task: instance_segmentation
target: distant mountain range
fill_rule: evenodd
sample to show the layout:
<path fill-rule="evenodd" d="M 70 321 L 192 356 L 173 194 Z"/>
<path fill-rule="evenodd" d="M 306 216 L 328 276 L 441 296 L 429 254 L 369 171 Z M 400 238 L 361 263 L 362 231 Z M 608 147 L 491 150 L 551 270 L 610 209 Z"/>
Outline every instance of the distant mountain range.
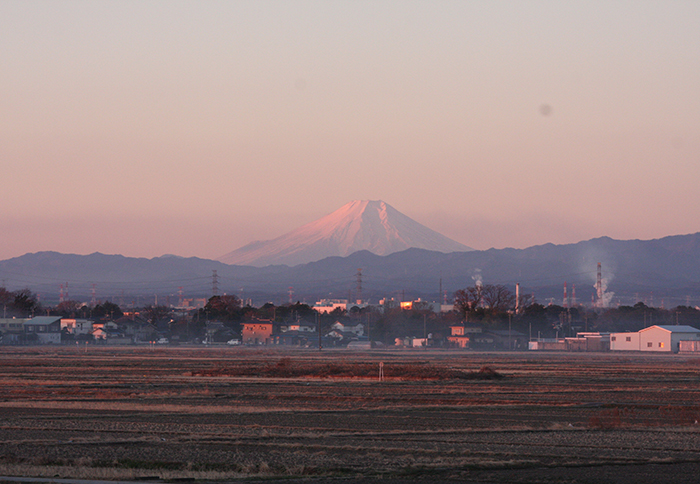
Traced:
<path fill-rule="evenodd" d="M 448 238 L 413 220 L 382 201 L 358 201 L 349 203 L 328 215 L 272 240 L 253 242 L 221 257 L 217 260 L 227 264 L 262 266 L 281 264 L 292 266 L 313 262 L 329 257 L 337 256 L 344 257 L 358 251 L 365 250 L 377 255 L 386 255 L 412 248 L 416 248 L 445 253 L 474 250 L 469 247 Z"/>
<path fill-rule="evenodd" d="M 525 249 L 508 249 L 446 253 L 412 248 L 382 256 L 366 251 L 355 252 L 345 257 L 337 256 L 291 267 L 283 265 L 260 267 L 228 265 L 221 262 L 197 258 L 163 257 L 148 259 L 99 254 L 81 256 L 49 252 L 33 253 L 0 262 L 0 278 L 11 290 L 28 287 L 40 295 L 47 304 L 58 301 L 59 285 L 68 283 L 69 298 L 89 301 L 93 283 L 97 299 L 130 302 L 137 300 L 153 303 L 157 293 L 161 304 L 169 297 L 171 303 L 176 303 L 180 289 L 185 297 L 208 297 L 212 295 L 214 270 L 219 291 L 252 299 L 256 305 L 269 301 L 279 304 L 288 301 L 291 286 L 293 299 L 312 303 L 322 297 L 345 298 L 355 295 L 358 284 L 357 271 L 361 268 L 361 296 L 375 302 L 381 297 L 438 299 L 440 288 L 450 296 L 458 289 L 472 285 L 480 278 L 484 283 L 514 285 L 520 283 L 522 293 L 533 293 L 539 302 L 562 303 L 563 285 L 568 282 L 569 295 L 574 284 L 578 302 L 590 302 L 594 291 L 597 263 L 602 263 L 602 271 L 612 303 L 633 304 L 640 300 L 655 306 L 700 305 L 700 233 L 645 241 L 636 240 L 620 241 L 604 237 L 567 245 L 546 244 Z"/>

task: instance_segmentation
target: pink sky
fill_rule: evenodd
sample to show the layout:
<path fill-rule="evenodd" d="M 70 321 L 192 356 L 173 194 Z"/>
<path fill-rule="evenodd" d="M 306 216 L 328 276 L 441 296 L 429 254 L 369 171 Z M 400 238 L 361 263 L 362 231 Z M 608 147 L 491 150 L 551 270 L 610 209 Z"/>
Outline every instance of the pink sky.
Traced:
<path fill-rule="evenodd" d="M 0 3 L 0 156 L 3 185 L 0 240 L 0 260 L 42 250 L 78 253 L 103 252 L 145 257 L 173 254 L 214 258 L 254 240 L 273 238 L 331 212 L 353 199 L 381 199 L 423 224 L 473 248 L 522 247 L 550 242 L 568 243 L 605 235 L 620 239 L 646 239 L 699 231 L 700 127 L 700 2 L 586 1 L 549 2 L 435 1 L 157 2 L 115 1 L 84 2 L 8 0 Z M 552 106 L 549 115 L 542 115 L 542 105 Z"/>

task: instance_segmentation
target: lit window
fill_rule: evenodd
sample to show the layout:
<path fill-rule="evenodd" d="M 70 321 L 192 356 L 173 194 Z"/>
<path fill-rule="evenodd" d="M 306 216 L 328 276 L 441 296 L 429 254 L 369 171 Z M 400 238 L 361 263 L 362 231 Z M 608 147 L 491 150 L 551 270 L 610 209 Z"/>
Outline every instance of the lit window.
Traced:
<path fill-rule="evenodd" d="M 664 343 L 663 342 L 659 342 L 658 346 L 660 347 L 658 348 L 662 348 L 664 347 Z"/>

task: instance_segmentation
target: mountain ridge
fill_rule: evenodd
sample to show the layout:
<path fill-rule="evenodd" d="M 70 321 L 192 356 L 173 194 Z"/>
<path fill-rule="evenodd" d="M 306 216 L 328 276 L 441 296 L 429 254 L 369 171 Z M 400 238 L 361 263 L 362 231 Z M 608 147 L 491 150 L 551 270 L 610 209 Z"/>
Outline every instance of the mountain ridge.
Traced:
<path fill-rule="evenodd" d="M 524 294 L 534 293 L 538 302 L 561 301 L 563 284 L 576 285 L 578 301 L 589 302 L 594 291 L 597 263 L 602 262 L 603 277 L 620 304 L 635 304 L 635 299 L 662 302 L 669 307 L 681 304 L 700 305 L 700 233 L 646 240 L 622 241 L 604 237 L 564 245 L 544 244 L 523 249 L 508 248 L 479 251 L 444 253 L 413 248 L 383 256 L 360 250 L 346 257 L 336 256 L 292 267 L 281 265 L 260 267 L 229 265 L 217 261 L 193 257 L 187 258 L 158 257 L 150 259 L 96 253 L 88 255 L 63 254 L 47 251 L 0 261 L 0 279 L 8 282 L 10 291 L 27 287 L 49 301 L 57 300 L 59 284 L 69 283 L 71 296 L 89 300 L 92 284 L 97 284 L 98 299 L 141 296 L 176 295 L 180 286 L 188 297 L 209 297 L 212 293 L 212 271 L 217 271 L 220 293 L 232 293 L 259 303 L 270 301 L 281 304 L 288 301 L 289 288 L 293 287 L 294 299 L 309 302 L 328 297 L 345 298 L 356 288 L 356 269 L 362 268 L 363 297 L 375 302 L 381 297 L 438 299 L 440 285 L 449 295 L 480 280 L 491 284 L 520 285 Z"/>
<path fill-rule="evenodd" d="M 216 259 L 227 264 L 261 266 L 281 264 L 292 266 L 315 261 L 334 256 L 343 257 L 360 250 L 367 250 L 378 255 L 386 255 L 413 247 L 444 252 L 469 251 L 473 249 L 451 239 L 413 220 L 383 201 L 355 200 L 325 216 L 271 240 L 263 241 L 254 241 Z"/>

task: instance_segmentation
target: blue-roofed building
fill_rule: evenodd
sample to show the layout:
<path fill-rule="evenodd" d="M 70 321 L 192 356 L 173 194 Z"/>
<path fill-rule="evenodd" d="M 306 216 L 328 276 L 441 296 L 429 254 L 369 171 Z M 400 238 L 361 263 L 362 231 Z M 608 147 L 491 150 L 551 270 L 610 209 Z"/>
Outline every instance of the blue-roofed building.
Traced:
<path fill-rule="evenodd" d="M 25 321 L 23 324 L 24 328 L 25 340 L 27 343 L 46 344 L 61 344 L 61 317 L 57 316 L 39 316 Z"/>

